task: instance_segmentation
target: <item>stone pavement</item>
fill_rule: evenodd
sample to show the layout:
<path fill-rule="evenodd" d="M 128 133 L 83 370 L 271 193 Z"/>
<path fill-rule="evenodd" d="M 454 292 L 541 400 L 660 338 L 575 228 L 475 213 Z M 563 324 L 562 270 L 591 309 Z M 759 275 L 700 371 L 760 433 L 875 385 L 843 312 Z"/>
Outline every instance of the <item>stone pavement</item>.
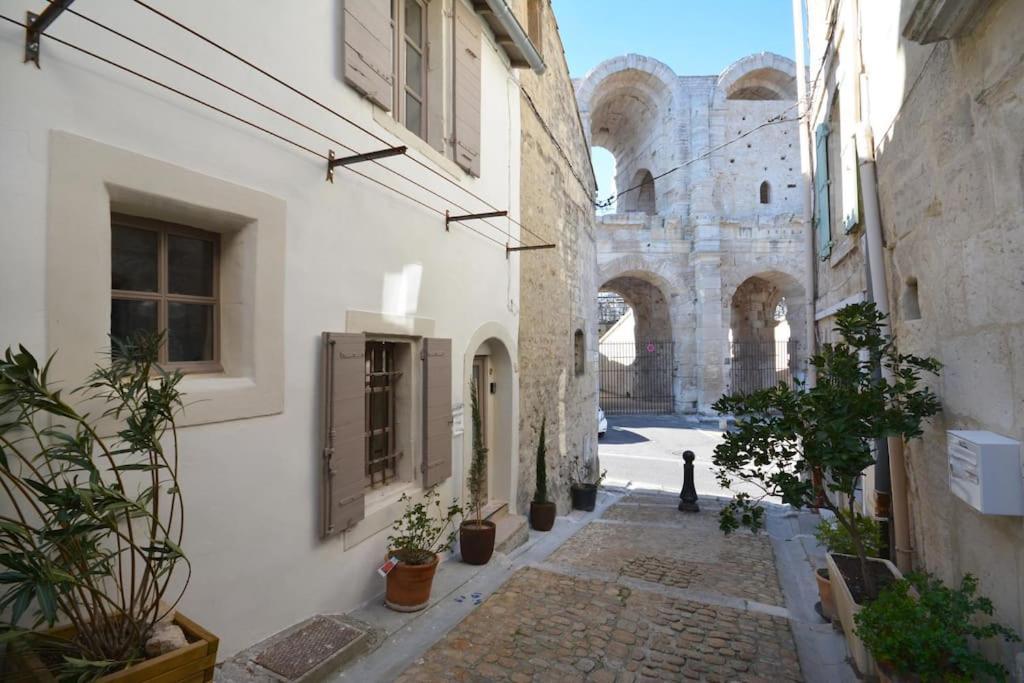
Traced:
<path fill-rule="evenodd" d="M 402 683 L 445 681 L 580 681 L 624 682 L 697 680 L 712 681 L 804 681 L 790 620 L 776 572 L 771 539 L 742 531 L 725 538 L 717 528 L 718 500 L 704 498 L 700 514 L 679 513 L 674 495 L 631 492 L 577 532 L 546 559 L 524 566 L 397 678 Z M 829 680 L 816 675 L 808 679 Z"/>

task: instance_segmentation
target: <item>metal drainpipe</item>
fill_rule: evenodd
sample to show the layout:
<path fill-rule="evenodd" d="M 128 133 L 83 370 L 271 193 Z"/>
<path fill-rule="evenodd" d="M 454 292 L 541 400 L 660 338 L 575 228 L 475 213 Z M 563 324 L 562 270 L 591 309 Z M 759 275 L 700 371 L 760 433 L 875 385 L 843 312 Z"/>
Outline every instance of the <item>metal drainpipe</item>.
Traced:
<path fill-rule="evenodd" d="M 812 219 L 812 198 L 810 180 L 811 167 L 810 152 L 810 117 L 804 54 L 803 0 L 792 0 L 797 79 L 799 127 L 800 134 L 807 143 L 800 145 L 801 154 L 800 158 L 803 201 L 803 220 L 806 228 L 805 253 L 805 266 L 807 270 L 805 286 L 805 333 L 808 357 L 816 351 L 815 335 L 816 299 L 816 262 L 813 242 L 814 234 Z M 816 379 L 815 368 L 808 363 L 806 381 L 807 387 L 814 386 Z"/>
<path fill-rule="evenodd" d="M 508 33 L 512 41 L 523 53 L 530 66 L 536 74 L 544 74 L 546 67 L 543 59 L 518 21 L 504 0 L 485 0 L 488 7 Z"/>

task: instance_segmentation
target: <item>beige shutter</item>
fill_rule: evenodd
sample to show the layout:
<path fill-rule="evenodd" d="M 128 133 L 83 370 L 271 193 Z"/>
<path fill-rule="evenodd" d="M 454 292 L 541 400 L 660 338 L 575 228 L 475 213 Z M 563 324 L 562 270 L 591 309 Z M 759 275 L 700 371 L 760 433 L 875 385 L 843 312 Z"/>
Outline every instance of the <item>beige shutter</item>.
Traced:
<path fill-rule="evenodd" d="M 322 391 L 323 399 L 322 476 L 322 533 L 324 537 L 338 534 L 353 526 L 364 518 L 365 444 L 365 340 L 363 335 L 323 332 L 322 337 Z"/>
<path fill-rule="evenodd" d="M 475 176 L 480 175 L 481 82 L 481 37 L 479 21 L 476 14 L 461 0 L 455 0 L 454 25 L 454 101 L 453 105 L 454 121 L 454 147 L 455 161 L 465 170 Z"/>
<path fill-rule="evenodd" d="M 343 28 L 344 34 L 344 80 L 373 102 L 387 110 L 392 110 L 393 92 L 393 41 L 390 16 L 390 0 L 343 0 L 344 10 Z"/>
<path fill-rule="evenodd" d="M 429 487 L 440 483 L 450 477 L 452 472 L 452 382 L 451 339 L 428 339 L 423 340 L 423 354 L 424 416 L 423 464 L 424 486 Z"/>

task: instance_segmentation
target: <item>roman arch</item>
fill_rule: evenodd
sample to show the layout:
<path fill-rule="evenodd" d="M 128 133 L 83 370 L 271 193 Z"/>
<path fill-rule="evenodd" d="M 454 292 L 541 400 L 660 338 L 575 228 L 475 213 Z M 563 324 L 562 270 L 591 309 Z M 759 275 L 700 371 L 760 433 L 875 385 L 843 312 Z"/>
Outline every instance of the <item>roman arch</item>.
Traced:
<path fill-rule="evenodd" d="M 795 120 L 795 66 L 788 58 L 762 52 L 739 60 L 714 76 L 679 76 L 660 61 L 632 53 L 605 61 L 576 83 L 581 116 L 592 146 L 607 149 L 616 160 L 615 181 L 620 194 L 613 211 L 598 216 L 599 299 L 633 316 L 633 330 L 625 334 L 612 317 L 602 327 L 604 344 L 622 343 L 624 334 L 633 338 L 636 371 L 643 371 L 643 353 L 653 341 L 671 343 L 671 374 L 646 383 L 647 393 L 660 394 L 669 381 L 672 412 L 709 413 L 716 398 L 733 388 L 746 389 L 756 384 L 800 377 L 807 348 L 804 323 L 805 243 L 797 124 Z M 602 383 L 616 366 L 602 354 Z M 602 385 L 603 400 L 612 400 L 610 388 Z M 777 334 L 785 352 L 774 348 Z"/>

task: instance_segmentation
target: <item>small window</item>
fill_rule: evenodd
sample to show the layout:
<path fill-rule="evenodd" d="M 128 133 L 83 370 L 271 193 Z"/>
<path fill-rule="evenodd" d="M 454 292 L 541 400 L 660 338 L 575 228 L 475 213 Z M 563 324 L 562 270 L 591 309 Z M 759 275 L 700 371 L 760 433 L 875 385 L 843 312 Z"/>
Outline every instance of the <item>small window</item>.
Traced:
<path fill-rule="evenodd" d="M 428 14 L 425 0 L 391 0 L 391 23 L 394 42 L 394 101 L 393 112 L 397 120 L 412 132 L 425 139 L 427 135 L 427 68 L 426 47 L 428 31 Z"/>
<path fill-rule="evenodd" d="M 139 332 L 164 332 L 166 337 L 159 353 L 159 362 L 169 368 L 192 372 L 219 372 L 219 299 L 218 276 L 219 235 L 176 224 L 115 214 L 111 218 L 111 303 L 110 336 L 115 339 L 126 339 Z"/>
<path fill-rule="evenodd" d="M 770 199 L 770 194 L 771 192 L 769 183 L 765 181 L 760 184 L 760 204 L 769 204 L 771 200 Z"/>
<path fill-rule="evenodd" d="M 397 368 L 396 353 L 397 344 L 393 342 L 371 341 L 366 343 L 365 355 L 366 421 L 366 452 L 365 469 L 366 485 L 370 487 L 384 486 L 398 478 L 398 461 L 401 454 L 397 446 L 398 440 L 396 419 L 397 395 L 397 386 L 402 374 Z"/>
<path fill-rule="evenodd" d="M 578 329 L 574 335 L 574 348 L 575 370 L 575 375 L 580 376 L 585 374 L 585 336 L 583 331 Z"/>
<path fill-rule="evenodd" d="M 527 14 L 528 34 L 530 40 L 538 52 L 542 52 L 543 26 L 543 0 L 528 0 Z"/>

